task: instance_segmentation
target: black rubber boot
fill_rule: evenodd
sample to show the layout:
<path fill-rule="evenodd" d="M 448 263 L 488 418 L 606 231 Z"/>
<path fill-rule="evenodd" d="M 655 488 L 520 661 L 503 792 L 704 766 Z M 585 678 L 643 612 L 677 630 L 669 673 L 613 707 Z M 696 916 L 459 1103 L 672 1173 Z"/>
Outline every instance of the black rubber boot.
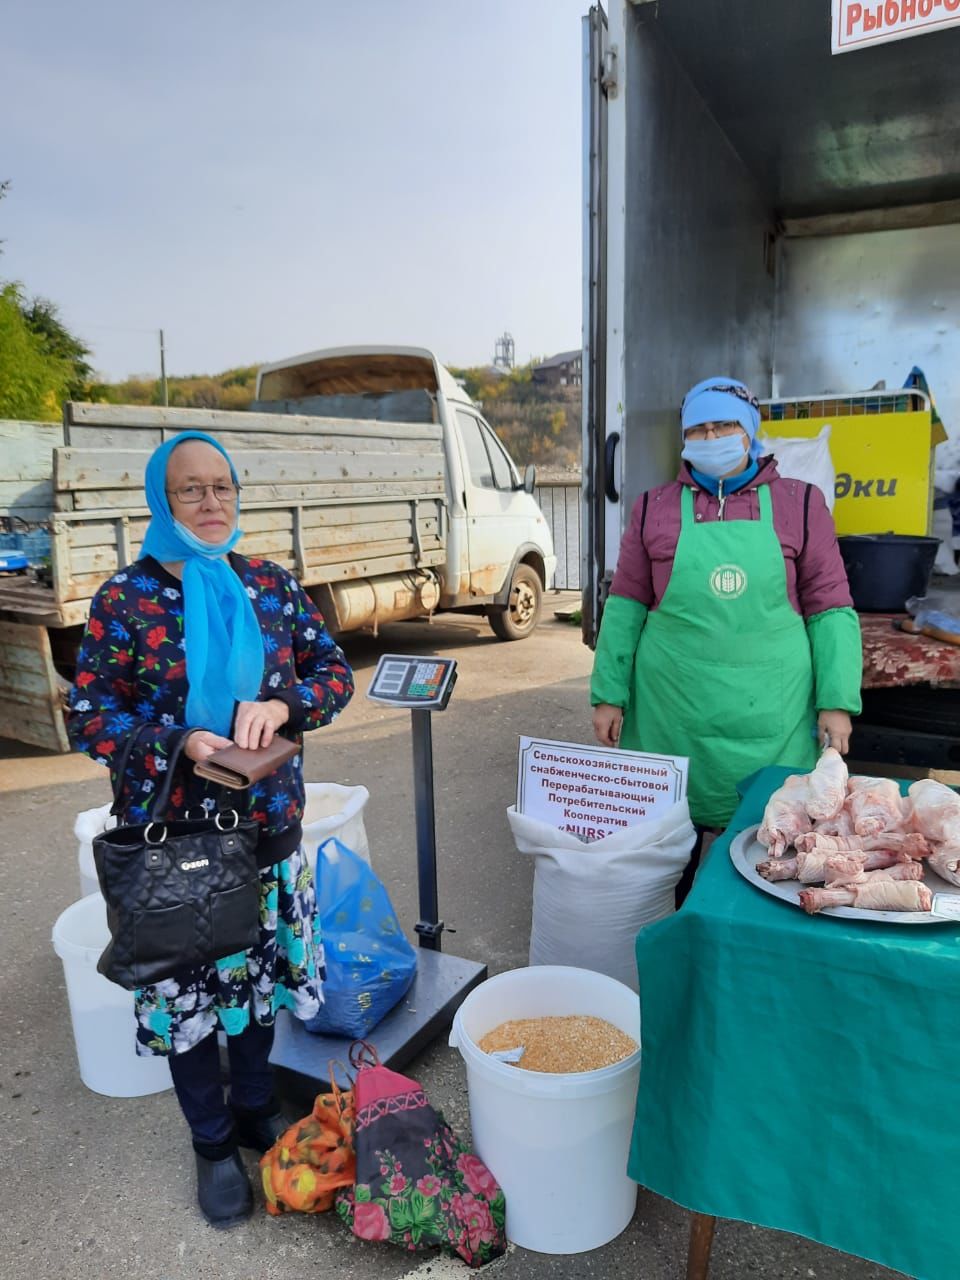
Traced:
<path fill-rule="evenodd" d="M 251 1216 L 254 1206 L 253 1192 L 235 1144 L 223 1144 L 234 1149 L 226 1154 L 220 1154 L 220 1149 L 204 1148 L 207 1154 L 195 1149 L 197 1172 L 197 1190 L 199 1206 L 207 1222 L 214 1227 L 224 1229 L 237 1225 Z"/>
<path fill-rule="evenodd" d="M 283 1115 L 275 1099 L 262 1109 L 253 1110 L 242 1108 L 231 1102 L 231 1110 L 234 1118 L 237 1141 L 240 1146 L 254 1150 L 262 1154 L 273 1146 L 278 1137 L 289 1127 L 289 1123 Z"/>

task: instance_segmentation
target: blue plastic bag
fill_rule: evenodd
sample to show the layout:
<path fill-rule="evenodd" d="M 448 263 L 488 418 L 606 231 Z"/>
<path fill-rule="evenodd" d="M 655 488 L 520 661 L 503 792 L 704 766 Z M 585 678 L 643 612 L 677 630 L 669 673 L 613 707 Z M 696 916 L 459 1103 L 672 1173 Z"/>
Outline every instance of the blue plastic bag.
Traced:
<path fill-rule="evenodd" d="M 386 890 L 372 869 L 361 857 L 333 836 L 319 846 L 316 869 L 317 915 L 323 942 L 326 974 L 323 986 L 324 1003 L 317 1015 L 304 1023 L 310 1032 L 363 1039 L 409 990 L 418 969 L 416 952 L 404 935 Z"/>

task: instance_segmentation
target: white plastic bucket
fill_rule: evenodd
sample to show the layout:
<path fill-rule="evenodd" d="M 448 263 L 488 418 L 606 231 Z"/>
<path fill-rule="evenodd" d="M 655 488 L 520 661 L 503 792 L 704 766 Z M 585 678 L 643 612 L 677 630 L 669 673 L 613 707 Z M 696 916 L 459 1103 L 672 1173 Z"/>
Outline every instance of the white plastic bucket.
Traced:
<path fill-rule="evenodd" d="M 137 1097 L 165 1090 L 172 1085 L 168 1064 L 162 1057 L 138 1057 L 135 1048 L 136 1029 L 133 993 L 107 980 L 96 970 L 97 961 L 109 939 L 104 900 L 98 892 L 75 902 L 60 915 L 53 926 L 52 939 L 54 950 L 62 960 L 81 1080 L 90 1090 L 112 1097 Z"/>
<path fill-rule="evenodd" d="M 81 898 L 100 891 L 93 853 L 93 839 L 115 823 L 110 817 L 111 805 L 108 804 L 80 812 L 75 819 L 74 833 L 78 841 L 78 857 Z"/>
<path fill-rule="evenodd" d="M 639 997 L 623 984 L 603 974 L 567 966 L 536 966 L 496 975 L 469 994 L 455 1017 L 449 1040 L 465 1061 L 475 1150 L 502 1186 L 507 1203 L 506 1234 L 516 1245 L 547 1254 L 572 1254 L 598 1248 L 619 1235 L 628 1225 L 636 1208 L 637 1186 L 626 1173 L 640 1071 L 640 1049 L 618 1064 L 593 1072 L 562 1074 L 531 1072 L 499 1062 L 480 1050 L 477 1041 L 505 1020 L 583 1014 L 602 1017 L 640 1042 Z"/>
<path fill-rule="evenodd" d="M 311 870 L 315 872 L 318 847 L 331 837 L 335 837 L 369 863 L 369 846 L 363 819 L 363 810 L 369 798 L 369 790 L 363 786 L 348 786 L 332 783 L 306 783 L 305 787 L 306 797 L 302 822 L 304 846 Z"/>

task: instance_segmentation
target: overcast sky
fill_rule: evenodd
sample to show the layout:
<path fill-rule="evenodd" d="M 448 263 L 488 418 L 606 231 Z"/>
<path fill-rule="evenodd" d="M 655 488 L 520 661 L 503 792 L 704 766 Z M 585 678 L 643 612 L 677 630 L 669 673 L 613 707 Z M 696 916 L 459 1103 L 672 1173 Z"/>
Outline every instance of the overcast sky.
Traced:
<path fill-rule="evenodd" d="M 514 333 L 519 360 L 572 347 L 580 342 L 581 24 L 589 0 L 171 0 L 154 6 L 122 0 L 6 0 L 2 25 L 0 179 L 10 178 L 12 190 L 0 206 L 1 275 L 59 303 L 66 323 L 92 346 L 96 368 L 111 378 L 157 369 L 157 328 L 165 328 L 169 373 L 215 372 L 329 345 L 382 341 L 431 346 L 449 363 L 484 363 L 504 328 Z"/>

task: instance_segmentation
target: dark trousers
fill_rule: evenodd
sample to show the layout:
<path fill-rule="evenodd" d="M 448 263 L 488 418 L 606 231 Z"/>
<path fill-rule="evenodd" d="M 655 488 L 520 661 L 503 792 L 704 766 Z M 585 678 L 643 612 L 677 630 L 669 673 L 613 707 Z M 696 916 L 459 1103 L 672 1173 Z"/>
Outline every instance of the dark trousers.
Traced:
<path fill-rule="evenodd" d="M 677 909 L 681 906 L 691 889 L 704 852 L 705 841 L 707 850 L 713 840 L 720 832 L 718 828 L 709 828 L 696 825 L 696 840 L 688 863 L 675 890 L 675 905 Z"/>
<path fill-rule="evenodd" d="M 233 1132 L 233 1117 L 225 1099 L 221 1076 L 218 1036 L 211 1032 L 193 1048 L 186 1052 L 169 1056 L 169 1064 L 178 1101 L 189 1126 L 194 1142 L 207 1147 L 215 1147 L 231 1140 Z M 230 1071 L 230 1101 L 238 1108 L 254 1111 L 269 1107 L 273 1102 L 273 1073 L 268 1061 L 275 1029 L 252 1022 L 242 1033 L 226 1037 Z"/>

